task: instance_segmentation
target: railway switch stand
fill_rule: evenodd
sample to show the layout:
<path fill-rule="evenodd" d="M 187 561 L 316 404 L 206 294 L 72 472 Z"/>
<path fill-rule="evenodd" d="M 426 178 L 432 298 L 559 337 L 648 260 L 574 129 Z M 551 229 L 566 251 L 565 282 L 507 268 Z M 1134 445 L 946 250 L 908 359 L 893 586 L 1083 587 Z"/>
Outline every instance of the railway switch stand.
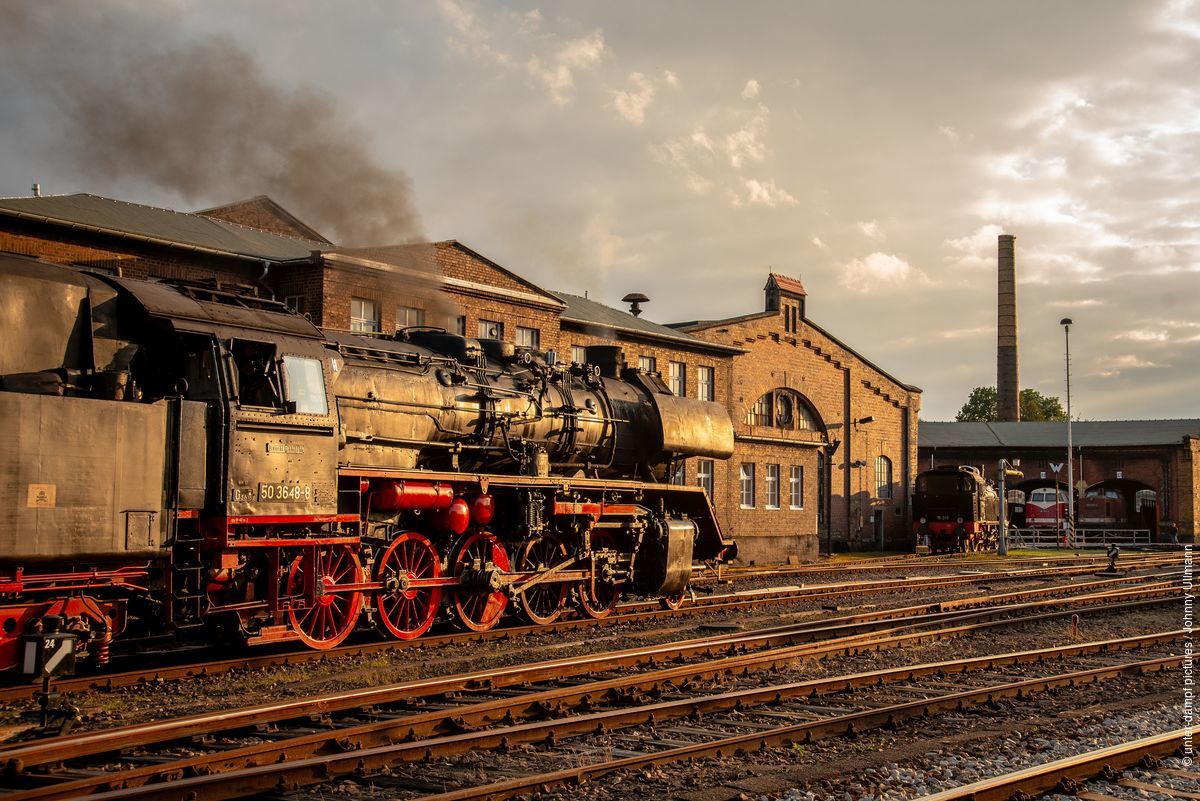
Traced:
<path fill-rule="evenodd" d="M 40 711 L 40 726 L 43 733 L 66 733 L 77 715 L 75 709 L 60 707 L 61 695 L 51 690 L 51 682 L 54 677 L 74 675 L 77 637 L 73 632 L 50 631 L 28 635 L 24 638 L 23 671 L 26 675 L 40 676 L 43 686 L 35 695 Z M 51 718 L 59 718 L 59 725 L 51 732 Z"/>

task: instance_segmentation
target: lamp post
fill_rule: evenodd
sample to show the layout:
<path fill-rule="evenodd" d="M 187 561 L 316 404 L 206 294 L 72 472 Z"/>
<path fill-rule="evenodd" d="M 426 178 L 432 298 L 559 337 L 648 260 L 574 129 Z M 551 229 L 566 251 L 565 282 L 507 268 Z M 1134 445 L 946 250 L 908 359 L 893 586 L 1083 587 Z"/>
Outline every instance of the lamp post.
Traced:
<path fill-rule="evenodd" d="M 1067 517 L 1068 541 L 1073 547 L 1074 543 L 1074 487 L 1073 464 L 1072 418 L 1071 403 L 1070 364 L 1069 334 L 1070 327 L 1074 322 L 1069 318 L 1063 318 L 1059 323 L 1064 327 L 1066 364 L 1067 459 L 1068 489 L 1068 513 Z"/>

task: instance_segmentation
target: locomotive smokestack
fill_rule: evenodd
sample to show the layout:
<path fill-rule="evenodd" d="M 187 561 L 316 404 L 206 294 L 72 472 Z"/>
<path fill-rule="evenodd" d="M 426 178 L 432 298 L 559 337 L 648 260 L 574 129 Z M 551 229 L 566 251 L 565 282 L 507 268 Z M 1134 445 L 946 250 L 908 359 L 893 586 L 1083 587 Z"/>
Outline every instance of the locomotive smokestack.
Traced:
<path fill-rule="evenodd" d="M 997 412 L 999 421 L 1016 422 L 1020 420 L 1016 298 L 1015 269 L 1015 236 L 1001 234 L 998 238 L 998 308 L 997 373 Z"/>

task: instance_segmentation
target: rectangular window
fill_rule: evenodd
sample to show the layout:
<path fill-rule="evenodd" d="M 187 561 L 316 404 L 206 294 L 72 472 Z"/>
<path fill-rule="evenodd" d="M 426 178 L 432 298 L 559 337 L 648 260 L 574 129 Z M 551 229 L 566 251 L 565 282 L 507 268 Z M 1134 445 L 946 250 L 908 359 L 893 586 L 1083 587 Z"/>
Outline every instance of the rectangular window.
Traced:
<path fill-rule="evenodd" d="M 465 315 L 461 315 L 456 318 L 456 331 L 459 336 L 466 336 L 466 331 L 467 319 Z"/>
<path fill-rule="evenodd" d="M 657 372 L 656 358 L 652 356 L 639 356 L 638 365 L 640 370 L 647 372 Z"/>
<path fill-rule="evenodd" d="M 586 350 L 583 346 L 573 345 L 571 347 L 571 361 L 575 363 L 582 364 L 586 363 Z"/>
<path fill-rule="evenodd" d="M 292 356 L 284 356 L 283 360 L 286 383 L 286 395 L 288 400 L 296 403 L 296 412 L 302 414 L 325 415 L 329 412 L 321 362 L 317 359 Z"/>
<path fill-rule="evenodd" d="M 398 307 L 396 311 L 396 328 L 401 329 L 409 327 L 425 326 L 426 314 L 424 309 L 412 307 Z"/>
<path fill-rule="evenodd" d="M 516 345 L 537 350 L 540 346 L 540 329 L 518 326 L 516 328 Z"/>
<path fill-rule="evenodd" d="M 714 461 L 710 459 L 699 459 L 696 463 L 696 475 L 697 485 L 703 488 L 711 502 L 713 499 L 714 477 Z"/>
<path fill-rule="evenodd" d="M 289 295 L 284 297 L 283 302 L 288 308 L 298 313 L 304 313 L 303 295 Z"/>
<path fill-rule="evenodd" d="M 698 399 L 706 401 L 715 401 L 715 371 L 713 367 L 701 366 L 698 369 L 697 379 L 698 385 Z"/>
<path fill-rule="evenodd" d="M 676 464 L 670 477 L 670 484 L 680 486 L 686 486 L 686 479 L 685 462 L 681 460 Z"/>
<path fill-rule="evenodd" d="M 351 314 L 350 327 L 352 332 L 367 333 L 376 333 L 380 331 L 380 324 L 379 305 L 374 301 L 362 298 L 351 297 Z"/>
<path fill-rule="evenodd" d="M 804 466 L 794 465 L 790 467 L 789 488 L 789 507 L 792 509 L 804 509 Z"/>
<path fill-rule="evenodd" d="M 780 509 L 780 466 L 777 464 L 767 464 L 766 469 L 765 481 L 766 489 L 766 507 L 770 509 Z"/>
<path fill-rule="evenodd" d="M 484 339 L 502 339 L 504 335 L 504 324 L 499 321 L 480 319 L 478 322 L 478 329 L 477 338 Z"/>
<path fill-rule="evenodd" d="M 741 463 L 739 470 L 740 502 L 741 508 L 754 508 L 755 502 L 755 465 L 752 463 Z"/>
<path fill-rule="evenodd" d="M 681 397 L 686 395 L 686 364 L 682 362 L 669 361 L 669 385 L 673 394 Z"/>

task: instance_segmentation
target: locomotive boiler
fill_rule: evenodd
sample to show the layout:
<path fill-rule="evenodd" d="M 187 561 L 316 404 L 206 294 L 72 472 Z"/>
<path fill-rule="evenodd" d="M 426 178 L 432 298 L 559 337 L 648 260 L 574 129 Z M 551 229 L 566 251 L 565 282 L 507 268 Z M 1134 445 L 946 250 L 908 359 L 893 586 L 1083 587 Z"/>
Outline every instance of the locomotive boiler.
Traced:
<path fill-rule="evenodd" d="M 680 604 L 695 562 L 730 559 L 736 548 L 723 534 L 704 490 L 666 482 L 679 460 L 694 456 L 728 458 L 734 445 L 730 417 L 718 404 L 673 395 L 658 375 L 627 367 L 619 346 L 588 347 L 585 363 L 564 364 L 553 354 L 421 327 L 385 336 L 323 331 L 277 302 L 203 287 L 100 275 L 13 256 L 0 256 L 0 473 L 0 669 L 14 666 L 24 635 L 57 629 L 78 635 L 78 656 L 103 663 L 113 646 L 226 638 L 252 644 L 296 639 L 314 648 L 333 648 L 357 628 L 373 625 L 386 636 L 414 639 L 443 617 L 475 630 L 491 629 L 512 608 L 534 623 L 550 623 L 570 609 L 591 617 L 607 616 L 626 593 Z"/>
<path fill-rule="evenodd" d="M 918 544 L 927 544 L 933 553 L 973 552 L 995 548 L 998 542 L 999 522 L 999 497 L 994 487 L 974 467 L 968 466 L 934 468 L 917 475 L 913 500 L 914 532 Z"/>

